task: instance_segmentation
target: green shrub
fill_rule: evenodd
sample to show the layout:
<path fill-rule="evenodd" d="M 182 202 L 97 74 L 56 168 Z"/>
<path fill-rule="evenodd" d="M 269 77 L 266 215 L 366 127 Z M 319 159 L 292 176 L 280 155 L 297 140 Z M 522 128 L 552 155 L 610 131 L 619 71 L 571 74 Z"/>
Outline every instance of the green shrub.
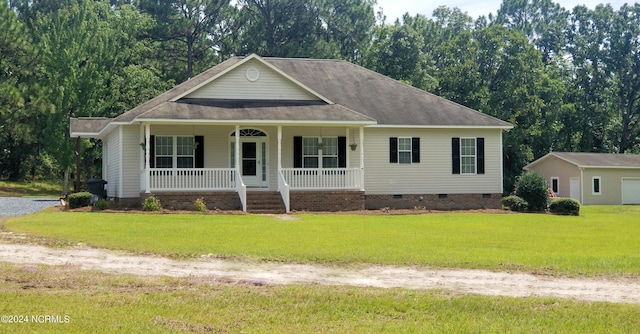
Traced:
<path fill-rule="evenodd" d="M 197 198 L 194 203 L 194 207 L 196 211 L 205 212 L 208 210 L 208 209 L 205 202 L 203 198 Z"/>
<path fill-rule="evenodd" d="M 507 207 L 512 211 L 522 212 L 527 211 L 528 207 L 528 205 L 527 201 L 526 201 L 520 197 L 513 195 L 502 198 L 501 202 L 503 206 Z"/>
<path fill-rule="evenodd" d="M 104 210 L 109 208 L 109 202 L 106 200 L 102 198 L 98 199 L 94 204 L 94 208 L 100 210 Z"/>
<path fill-rule="evenodd" d="M 579 216 L 580 204 L 577 200 L 569 198 L 558 198 L 552 200 L 549 206 L 550 213 L 561 215 L 568 215 Z"/>
<path fill-rule="evenodd" d="M 517 186 L 516 195 L 520 197 L 528 203 L 528 210 L 534 212 L 543 212 L 547 210 L 549 199 L 549 187 L 547 182 L 544 177 L 539 174 L 532 172 L 526 172 L 520 176 Z"/>
<path fill-rule="evenodd" d="M 68 198 L 69 208 L 72 209 L 83 207 L 90 206 L 93 198 L 92 194 L 88 192 L 80 192 L 78 193 L 74 193 L 69 195 Z"/>
<path fill-rule="evenodd" d="M 147 197 L 143 204 L 142 209 L 144 211 L 161 211 L 162 207 L 160 202 L 155 196 L 151 195 L 151 196 Z"/>

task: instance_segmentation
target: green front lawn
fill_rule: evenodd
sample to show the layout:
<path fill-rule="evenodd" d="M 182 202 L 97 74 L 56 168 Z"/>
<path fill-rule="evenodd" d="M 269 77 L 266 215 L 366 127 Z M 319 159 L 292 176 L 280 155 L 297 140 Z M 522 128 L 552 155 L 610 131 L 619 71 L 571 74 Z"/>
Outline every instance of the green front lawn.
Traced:
<path fill-rule="evenodd" d="M 81 242 L 91 246 L 145 253 L 155 253 L 177 257 L 191 257 L 206 254 L 229 257 L 249 257 L 254 259 L 293 262 L 364 263 L 506 270 L 519 270 L 557 275 L 640 275 L 640 206 L 588 206 L 582 208 L 580 217 L 574 217 L 534 214 L 445 213 L 401 216 L 383 215 L 315 214 L 294 215 L 292 220 L 282 220 L 272 216 L 246 215 L 149 214 L 59 212 L 50 210 L 27 216 L 8 219 L 4 224 L 6 230 L 73 243 Z"/>
<path fill-rule="evenodd" d="M 22 323 L 0 322 L 0 332 L 7 333 L 324 333 L 625 333 L 636 332 L 640 326 L 640 308 L 636 305 L 601 303 L 588 303 L 546 298 L 520 298 L 461 295 L 453 292 L 345 287 L 301 286 L 256 286 L 238 283 L 225 284 L 208 277 L 176 279 L 163 277 L 137 277 L 82 271 L 72 267 L 20 266 L 0 263 L 1 281 L 0 314 L 18 316 Z M 44 315 L 53 317 L 59 323 L 46 322 Z"/>

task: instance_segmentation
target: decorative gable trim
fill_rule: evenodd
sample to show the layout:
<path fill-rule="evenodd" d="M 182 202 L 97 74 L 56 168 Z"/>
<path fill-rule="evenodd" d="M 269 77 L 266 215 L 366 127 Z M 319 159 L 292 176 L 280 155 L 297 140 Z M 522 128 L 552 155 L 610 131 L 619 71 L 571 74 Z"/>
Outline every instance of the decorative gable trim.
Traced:
<path fill-rule="evenodd" d="M 221 72 L 204 81 L 201 83 L 169 100 L 171 102 L 175 102 L 212 82 L 217 79 L 234 70 L 246 63 L 252 60 L 258 61 L 262 64 L 285 78 L 309 93 L 328 104 L 333 104 L 335 103 L 302 83 L 268 62 L 261 57 L 255 54 L 252 54 Z"/>

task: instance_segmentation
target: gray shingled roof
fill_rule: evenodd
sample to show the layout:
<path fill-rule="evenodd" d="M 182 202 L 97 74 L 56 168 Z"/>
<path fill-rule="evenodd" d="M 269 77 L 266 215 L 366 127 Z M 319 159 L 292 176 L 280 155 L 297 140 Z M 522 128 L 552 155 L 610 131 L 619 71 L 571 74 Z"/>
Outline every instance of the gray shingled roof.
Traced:
<path fill-rule="evenodd" d="M 580 167 L 631 167 L 640 168 L 640 155 L 634 154 L 623 154 L 601 153 L 555 152 L 550 153 L 550 154 L 570 162 Z"/>
<path fill-rule="evenodd" d="M 309 121 L 346 122 L 363 122 L 376 123 L 371 118 L 339 105 L 334 105 L 322 104 L 294 106 L 242 107 L 227 108 L 216 106 L 210 106 L 172 102 L 164 102 L 149 110 L 139 115 L 137 119 L 155 119 L 198 120 L 248 120 L 271 121 Z"/>
<path fill-rule="evenodd" d="M 138 119 L 224 120 L 259 120 L 276 121 L 280 120 L 307 121 L 335 121 L 358 122 L 365 124 L 376 123 L 380 125 L 466 127 L 487 127 L 512 128 L 511 124 L 423 91 L 346 61 L 332 60 L 278 58 L 259 58 L 274 66 L 309 88 L 332 101 L 336 105 L 291 105 L 289 101 L 283 101 L 282 105 L 261 106 L 241 105 L 235 107 L 231 105 L 221 106 L 204 100 L 200 104 L 192 98 L 170 102 L 244 60 L 239 57 L 234 57 L 204 72 L 193 78 L 113 119 L 113 123 L 128 123 Z M 83 118 L 72 120 L 71 133 L 98 133 L 110 122 L 106 121 Z"/>
<path fill-rule="evenodd" d="M 511 127 L 511 124 L 408 85 L 362 67 L 345 61 L 337 60 L 263 58 L 268 62 L 315 91 L 336 103 L 367 115 L 377 120 L 378 124 L 387 125 L 463 126 L 478 126 Z"/>
<path fill-rule="evenodd" d="M 76 134 L 95 134 L 100 132 L 106 125 L 110 123 L 113 119 L 109 118 L 99 117 L 81 117 L 77 118 L 71 118 L 70 123 L 70 132 Z"/>

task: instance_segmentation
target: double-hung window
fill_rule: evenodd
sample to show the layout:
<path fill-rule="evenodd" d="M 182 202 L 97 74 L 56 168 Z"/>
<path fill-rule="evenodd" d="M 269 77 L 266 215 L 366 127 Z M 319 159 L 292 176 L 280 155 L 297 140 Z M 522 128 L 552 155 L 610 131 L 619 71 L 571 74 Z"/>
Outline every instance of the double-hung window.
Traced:
<path fill-rule="evenodd" d="M 294 168 L 346 168 L 346 137 L 294 137 Z"/>
<path fill-rule="evenodd" d="M 155 141 L 155 168 L 173 168 L 173 141 L 174 137 L 170 136 L 156 136 Z"/>
<path fill-rule="evenodd" d="M 320 154 L 319 145 L 319 138 L 315 137 L 303 137 L 303 168 L 319 168 L 319 158 Z"/>
<path fill-rule="evenodd" d="M 475 138 L 461 138 L 460 141 L 461 173 L 464 174 L 476 174 L 476 142 Z"/>
<path fill-rule="evenodd" d="M 408 164 L 420 162 L 420 137 L 391 137 L 389 142 L 390 144 L 390 157 L 389 159 L 390 163 Z"/>
<path fill-rule="evenodd" d="M 479 174 L 485 174 L 485 151 L 484 138 L 464 138 L 454 137 L 452 140 L 452 174 L 464 174 L 468 175 Z"/>
<path fill-rule="evenodd" d="M 322 168 L 338 168 L 338 137 L 326 137 L 322 139 Z"/>
<path fill-rule="evenodd" d="M 155 164 L 154 168 L 194 168 L 195 162 L 195 153 L 196 144 L 195 137 L 191 136 L 155 136 L 153 149 L 155 157 L 153 157 Z"/>
<path fill-rule="evenodd" d="M 194 137 L 177 137 L 177 153 L 176 151 L 177 168 L 194 168 L 195 148 L 195 144 Z"/>

